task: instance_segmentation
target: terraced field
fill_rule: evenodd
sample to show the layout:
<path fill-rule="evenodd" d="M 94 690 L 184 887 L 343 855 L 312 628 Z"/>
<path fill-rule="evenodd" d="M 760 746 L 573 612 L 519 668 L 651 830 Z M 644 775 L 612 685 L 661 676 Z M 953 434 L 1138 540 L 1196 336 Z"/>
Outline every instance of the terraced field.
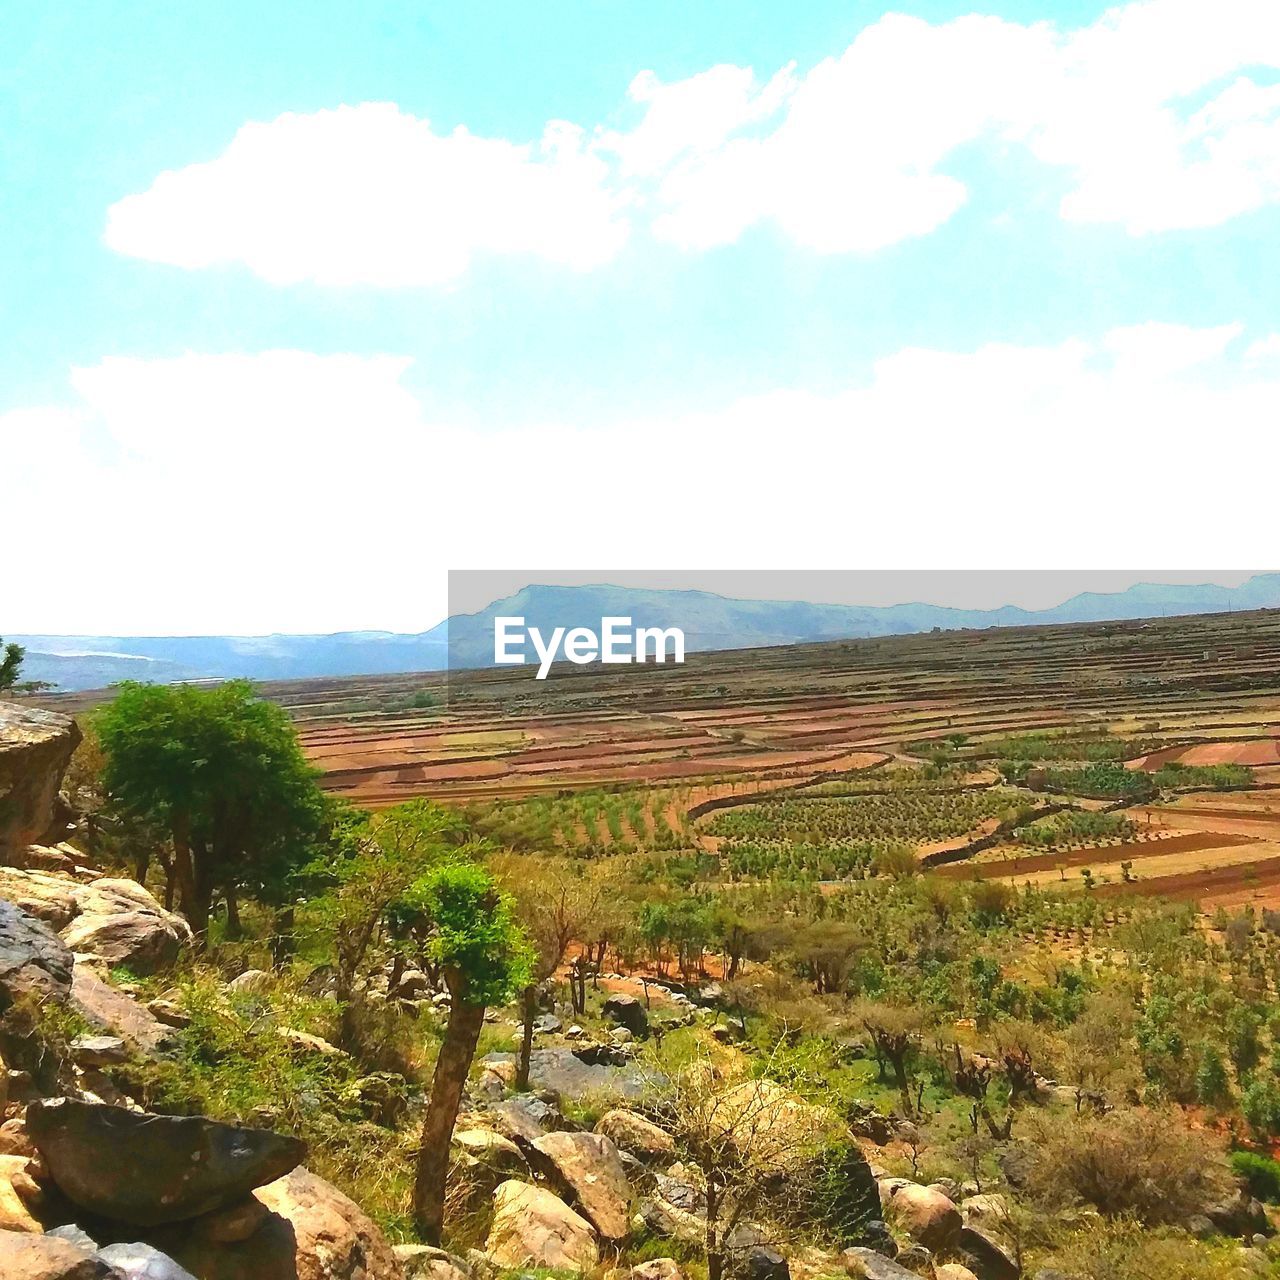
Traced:
<path fill-rule="evenodd" d="M 1214 903 L 1280 903 L 1280 749 L 1280 612 L 1264 612 L 1043 628 L 974 630 L 691 656 L 684 666 L 556 669 L 544 683 L 520 669 L 292 682 L 263 686 L 264 692 L 288 707 L 328 789 L 373 808 L 421 795 L 468 807 L 481 825 L 516 846 L 594 855 L 614 851 L 688 849 L 722 859 L 724 879 L 779 875 L 831 879 L 875 873 L 889 849 L 904 848 L 948 878 L 976 876 L 1113 893 L 1157 893 Z"/>

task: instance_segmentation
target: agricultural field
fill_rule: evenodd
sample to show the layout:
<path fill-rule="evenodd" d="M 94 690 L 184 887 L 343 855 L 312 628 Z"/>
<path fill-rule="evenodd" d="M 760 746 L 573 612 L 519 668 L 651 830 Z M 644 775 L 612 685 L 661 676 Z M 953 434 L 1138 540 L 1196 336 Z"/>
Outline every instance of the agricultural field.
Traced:
<path fill-rule="evenodd" d="M 1110 894 L 1163 894 L 1208 905 L 1280 902 L 1280 877 L 1268 863 L 1280 848 L 1280 614 L 1265 612 L 1039 628 L 968 631 L 694 655 L 680 667 L 558 669 L 537 684 L 509 670 L 301 681 L 262 686 L 291 716 L 326 790 L 373 810 L 421 796 L 457 807 L 485 837 L 518 851 L 596 857 L 614 854 L 695 854 L 709 859 L 708 879 L 739 883 L 778 877 L 831 883 L 919 866 L 948 879 L 978 877 Z"/>
<path fill-rule="evenodd" d="M 327 788 L 362 805 L 383 806 L 421 795 L 461 807 L 485 835 L 511 848 L 587 857 L 621 854 L 701 857 L 708 882 L 739 884 L 778 879 L 830 884 L 919 867 L 951 880 L 978 877 L 1106 895 L 1164 895 L 1206 907 L 1280 903 L 1280 745 L 1280 615 L 1261 613 L 1047 628 L 958 632 L 694 656 L 682 667 L 614 671 L 573 668 L 537 685 L 502 671 L 273 685 L 268 692 L 288 707 Z"/>

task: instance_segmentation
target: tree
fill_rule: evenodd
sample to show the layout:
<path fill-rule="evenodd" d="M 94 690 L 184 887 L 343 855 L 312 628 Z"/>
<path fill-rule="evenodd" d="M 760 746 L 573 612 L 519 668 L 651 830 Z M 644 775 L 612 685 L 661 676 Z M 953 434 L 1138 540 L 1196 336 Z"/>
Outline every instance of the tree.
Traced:
<path fill-rule="evenodd" d="M 839 1127 L 832 1118 L 767 1078 L 749 1076 L 740 1068 L 727 1076 L 704 1046 L 676 1067 L 660 1059 L 655 1062 L 655 1085 L 663 1100 L 660 1122 L 705 1181 L 705 1248 L 709 1280 L 722 1280 L 729 1246 L 736 1230 L 780 1183 L 801 1202 L 800 1181 L 811 1163 L 837 1136 Z"/>
<path fill-rule="evenodd" d="M 309 875 L 327 886 L 316 898 L 311 912 L 321 934 L 332 939 L 335 955 L 335 994 L 342 1010 L 341 1039 L 347 1049 L 356 1041 L 356 1018 L 361 979 L 371 949 L 387 927 L 399 918 L 401 940 L 414 928 L 429 932 L 430 920 L 423 910 L 423 876 L 448 859 L 474 855 L 477 847 L 465 844 L 466 828 L 458 816 L 436 804 L 418 799 L 368 817 L 349 810 L 335 826 L 329 850 L 306 868 Z"/>
<path fill-rule="evenodd" d="M 429 1244 L 440 1245 L 450 1140 L 488 1004 L 504 1004 L 528 984 L 533 958 L 527 939 L 514 918 L 512 900 L 500 891 L 489 872 L 475 864 L 456 862 L 439 866 L 420 881 L 414 890 L 424 915 L 432 921 L 428 952 L 432 961 L 438 965 L 451 995 L 449 1018 L 433 1075 L 415 1171 L 413 1215 L 421 1237 Z"/>
<path fill-rule="evenodd" d="M 171 840 L 178 905 L 203 946 L 215 895 L 224 895 L 233 923 L 239 890 L 282 893 L 290 874 L 308 860 L 325 827 L 326 801 L 303 754 L 287 714 L 279 706 L 256 697 L 248 681 L 230 681 L 217 686 L 122 684 L 115 699 L 100 710 L 95 725 L 104 755 L 103 785 L 123 814 L 164 829 Z"/>
<path fill-rule="evenodd" d="M 863 1000 L 856 1003 L 853 1011 L 855 1019 L 862 1023 L 871 1037 L 878 1061 L 882 1069 L 885 1062 L 891 1066 L 902 1103 L 904 1116 L 909 1119 L 914 1115 L 908 1072 L 908 1062 L 917 1051 L 925 1025 L 924 1014 L 910 1007 L 869 1000 Z"/>
<path fill-rule="evenodd" d="M 533 964 L 530 981 L 522 992 L 523 1030 L 515 1081 L 516 1090 L 529 1088 L 529 1074 L 538 985 L 554 976 L 573 941 L 583 941 L 594 916 L 600 894 L 599 885 L 585 878 L 580 865 L 570 865 L 561 860 L 538 857 L 536 868 L 530 865 L 531 859 L 512 857 L 495 864 L 508 884 L 519 884 L 521 890 L 516 898 L 518 914 L 532 946 Z"/>
<path fill-rule="evenodd" d="M 0 638 L 0 688 L 0 693 L 4 693 L 14 687 L 17 681 L 25 654 L 23 647 L 14 642 L 4 644 Z"/>

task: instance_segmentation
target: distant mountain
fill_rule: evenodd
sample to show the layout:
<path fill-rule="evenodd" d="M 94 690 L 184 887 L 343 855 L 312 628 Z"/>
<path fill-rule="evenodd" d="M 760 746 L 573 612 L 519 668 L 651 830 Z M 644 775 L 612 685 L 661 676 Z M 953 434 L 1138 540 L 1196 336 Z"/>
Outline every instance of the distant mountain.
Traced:
<path fill-rule="evenodd" d="M 660 591 L 601 585 L 568 587 L 533 584 L 477 613 L 452 617 L 425 633 L 346 632 L 329 635 L 275 635 L 260 637 L 163 637 L 13 636 L 28 649 L 23 678 L 50 681 L 67 690 L 97 688 L 124 679 L 170 681 L 243 676 L 260 680 L 395 673 L 490 665 L 493 651 L 493 618 L 518 615 L 545 633 L 556 626 L 599 626 L 602 616 L 630 616 L 637 626 L 682 627 L 688 651 L 751 647 L 923 632 L 929 630 L 1116 620 L 1280 607 L 1280 573 L 1256 575 L 1235 589 L 1214 585 L 1139 584 L 1119 593 L 1083 593 L 1051 609 L 1027 610 L 1014 606 L 974 611 L 918 602 L 884 607 L 734 599 L 702 591 Z"/>

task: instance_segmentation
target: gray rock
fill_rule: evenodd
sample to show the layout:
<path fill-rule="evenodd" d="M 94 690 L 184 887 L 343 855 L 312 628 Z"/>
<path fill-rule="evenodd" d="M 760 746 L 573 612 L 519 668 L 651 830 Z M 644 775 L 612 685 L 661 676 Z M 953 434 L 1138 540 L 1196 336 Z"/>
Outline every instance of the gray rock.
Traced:
<path fill-rule="evenodd" d="M 44 1157 L 54 1182 L 73 1203 L 111 1220 L 144 1227 L 181 1221 L 222 1208 L 295 1168 L 306 1156 L 306 1144 L 290 1136 L 226 1125 L 200 1117 L 158 1116 L 63 1098 L 36 1102 L 27 1109 L 26 1124 L 32 1141 Z"/>
<path fill-rule="evenodd" d="M 621 993 L 616 993 L 609 996 L 601 1009 L 604 1017 L 626 1028 L 636 1037 L 646 1036 L 648 1029 L 648 1018 L 643 1005 L 636 997 Z"/>
<path fill-rule="evenodd" d="M 73 1224 L 68 1224 L 53 1228 L 46 1232 L 47 1236 L 63 1240 L 80 1247 L 88 1252 L 96 1252 L 99 1247 L 97 1243 L 89 1234 L 79 1227 Z"/>
<path fill-rule="evenodd" d="M 575 1099 L 593 1096 L 637 1099 L 645 1093 L 647 1086 L 645 1078 L 634 1065 L 620 1066 L 594 1065 L 584 1061 L 570 1048 L 546 1048 L 532 1050 L 530 1062 L 530 1081 L 537 1089 L 551 1089 L 563 1097 Z M 485 1056 L 481 1065 L 498 1065 L 515 1062 L 515 1055 L 510 1053 L 496 1053 Z"/>
<path fill-rule="evenodd" d="M 790 1280 L 790 1270 L 786 1258 L 776 1250 L 766 1245 L 757 1245 L 747 1250 L 740 1263 L 740 1270 L 747 1280 Z"/>
<path fill-rule="evenodd" d="M 999 1244 L 989 1236 L 975 1228 L 967 1226 L 960 1233 L 958 1251 L 965 1264 L 982 1280 L 1019 1280 L 1021 1272 L 1014 1258 Z"/>
<path fill-rule="evenodd" d="M 97 1256 L 110 1264 L 129 1280 L 197 1280 L 193 1275 L 167 1255 L 145 1243 L 117 1243 L 100 1250 Z"/>
<path fill-rule="evenodd" d="M 869 1248 L 856 1247 L 843 1251 L 841 1257 L 850 1275 L 866 1277 L 866 1280 L 920 1280 L 919 1274 L 908 1270 L 894 1261 Z"/>
<path fill-rule="evenodd" d="M 552 1014 L 542 1014 L 533 1021 L 533 1030 L 535 1034 L 552 1034 L 561 1030 L 563 1024 L 560 1019 Z"/>
<path fill-rule="evenodd" d="M 493 1109 L 494 1122 L 498 1130 L 513 1140 L 532 1141 L 548 1133 L 565 1127 L 564 1117 L 559 1107 L 532 1094 L 518 1094 L 497 1104 Z"/>
<path fill-rule="evenodd" d="M 81 1067 L 103 1067 L 122 1064 L 129 1059 L 128 1047 L 120 1037 L 108 1035 L 80 1036 L 70 1046 L 74 1061 Z"/>
<path fill-rule="evenodd" d="M 50 928 L 7 901 L 0 900 L 0 1012 L 23 997 L 65 1003 L 70 993 L 73 959 L 70 950 Z"/>

